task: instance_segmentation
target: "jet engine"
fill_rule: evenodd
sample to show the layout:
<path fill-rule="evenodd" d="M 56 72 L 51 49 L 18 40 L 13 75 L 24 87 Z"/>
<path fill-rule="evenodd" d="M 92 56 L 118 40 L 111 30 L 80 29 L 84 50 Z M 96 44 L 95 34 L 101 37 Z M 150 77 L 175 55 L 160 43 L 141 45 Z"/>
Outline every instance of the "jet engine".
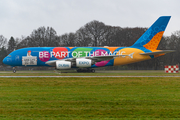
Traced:
<path fill-rule="evenodd" d="M 91 67 L 92 63 L 92 60 L 88 59 L 84 59 L 80 58 L 82 59 L 76 59 L 76 67 L 82 67 L 80 68 L 85 67 Z"/>
<path fill-rule="evenodd" d="M 71 62 L 67 61 L 56 61 L 56 69 L 70 69 L 71 67 Z"/>

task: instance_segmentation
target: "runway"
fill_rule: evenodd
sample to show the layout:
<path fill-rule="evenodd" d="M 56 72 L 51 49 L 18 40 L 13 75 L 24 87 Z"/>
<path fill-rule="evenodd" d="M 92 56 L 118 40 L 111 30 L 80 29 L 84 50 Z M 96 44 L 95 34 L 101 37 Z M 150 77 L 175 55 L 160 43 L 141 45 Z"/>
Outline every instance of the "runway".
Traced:
<path fill-rule="evenodd" d="M 0 76 L 0 78 L 79 78 L 77 77 L 84 78 L 91 78 L 100 77 L 98 78 L 107 77 L 136 77 L 134 78 L 141 77 L 164 77 L 162 78 L 167 77 L 180 77 L 180 76 Z"/>

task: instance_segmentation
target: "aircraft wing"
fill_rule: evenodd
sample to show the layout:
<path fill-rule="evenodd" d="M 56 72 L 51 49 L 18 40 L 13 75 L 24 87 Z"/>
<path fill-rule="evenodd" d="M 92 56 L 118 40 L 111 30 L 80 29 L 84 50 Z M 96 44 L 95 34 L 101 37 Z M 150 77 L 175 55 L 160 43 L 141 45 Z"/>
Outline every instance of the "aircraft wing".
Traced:
<path fill-rule="evenodd" d="M 113 59 L 117 57 L 121 57 L 130 56 L 128 55 L 109 55 L 107 56 L 93 56 L 85 57 L 85 59 L 91 59 L 95 61 L 95 62 L 106 61 L 104 60 L 109 60 Z"/>
<path fill-rule="evenodd" d="M 109 60 L 113 59 L 117 57 L 127 57 L 125 56 L 133 57 L 131 56 L 135 53 L 127 55 L 114 55 L 100 56 L 91 56 L 85 57 L 73 58 L 69 58 L 61 60 L 54 60 L 46 62 L 45 64 L 47 64 L 51 66 L 56 66 L 56 61 L 68 61 L 75 62 L 77 58 L 78 59 L 82 59 L 80 58 L 89 59 L 90 59 L 94 61 L 94 62 L 98 62 L 102 61 Z"/>
<path fill-rule="evenodd" d="M 140 53 L 140 55 L 153 55 L 164 54 L 172 52 L 175 52 L 175 50 L 158 50 L 160 51 L 150 52 L 144 53 Z"/>

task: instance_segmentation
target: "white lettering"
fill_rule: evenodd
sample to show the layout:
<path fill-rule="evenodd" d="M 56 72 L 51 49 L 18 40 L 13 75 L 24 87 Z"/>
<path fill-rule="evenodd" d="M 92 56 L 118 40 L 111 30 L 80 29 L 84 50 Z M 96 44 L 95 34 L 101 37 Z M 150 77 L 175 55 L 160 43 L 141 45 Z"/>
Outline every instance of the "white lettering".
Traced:
<path fill-rule="evenodd" d="M 116 54 L 118 55 L 122 55 L 122 54 L 127 52 L 123 51 L 115 51 L 114 53 L 110 51 L 111 52 L 103 51 L 90 51 L 92 52 L 86 51 L 72 51 L 74 52 L 68 51 L 59 51 L 57 52 L 50 52 L 50 56 L 53 57 L 53 56 L 57 58 L 57 57 L 64 58 L 66 57 L 69 58 L 69 54 L 71 54 L 73 58 L 77 58 L 80 57 L 85 54 L 85 57 L 92 56 L 98 56 L 102 55 L 100 56 L 116 55 Z M 48 58 L 49 56 L 48 57 L 48 52 L 39 52 L 39 57 L 41 58 L 45 57 L 43 58 Z"/>
<path fill-rule="evenodd" d="M 119 53 L 121 54 L 119 55 L 122 55 L 122 53 L 126 53 L 127 52 L 123 51 Z"/>
<path fill-rule="evenodd" d="M 67 57 L 64 55 L 66 54 L 63 50 L 61 53 L 61 57 L 65 57 L 63 58 Z"/>
<path fill-rule="evenodd" d="M 73 51 L 72 54 L 73 58 L 77 58 L 78 54 L 76 51 Z M 75 55 L 74 56 L 74 54 L 75 54 Z"/>
<path fill-rule="evenodd" d="M 44 52 L 44 58 L 49 58 L 48 53 L 49 52 Z"/>
<path fill-rule="evenodd" d="M 55 56 L 55 52 L 51 52 L 51 57 L 54 56 Z"/>
<path fill-rule="evenodd" d="M 95 56 L 99 56 L 99 51 L 95 51 Z"/>
<path fill-rule="evenodd" d="M 67 57 L 69 57 L 69 55 L 70 51 L 67 52 Z"/>
<path fill-rule="evenodd" d="M 109 55 L 112 55 L 112 52 L 110 50 Z"/>
<path fill-rule="evenodd" d="M 85 54 L 86 52 L 86 58 L 88 55 L 88 51 L 84 51 Z"/>
<path fill-rule="evenodd" d="M 116 55 L 117 51 L 116 51 L 112 54 L 115 55 Z"/>
<path fill-rule="evenodd" d="M 43 52 L 39 52 L 39 58 L 43 58 Z"/>
<path fill-rule="evenodd" d="M 91 52 L 89 52 L 89 56 L 94 56 L 94 52 L 93 51 L 91 55 Z"/>
<path fill-rule="evenodd" d="M 102 56 L 107 56 L 108 55 L 107 51 L 105 54 L 102 50 L 101 55 Z"/>
<path fill-rule="evenodd" d="M 56 58 L 57 56 L 60 57 L 60 53 L 58 51 L 55 56 Z"/>
<path fill-rule="evenodd" d="M 81 57 L 82 53 L 82 51 L 79 51 L 78 53 L 78 57 Z"/>

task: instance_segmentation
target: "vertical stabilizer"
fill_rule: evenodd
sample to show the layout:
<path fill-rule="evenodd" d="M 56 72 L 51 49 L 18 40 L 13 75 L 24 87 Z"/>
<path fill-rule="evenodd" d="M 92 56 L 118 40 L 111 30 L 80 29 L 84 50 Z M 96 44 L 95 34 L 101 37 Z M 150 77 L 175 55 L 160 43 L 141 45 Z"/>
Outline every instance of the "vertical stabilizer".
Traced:
<path fill-rule="evenodd" d="M 172 16 L 161 16 L 163 17 L 159 17 L 149 29 L 134 43 L 132 47 L 145 47 L 146 49 L 155 50 L 156 50 L 162 37 L 168 23 L 171 17 Z"/>

